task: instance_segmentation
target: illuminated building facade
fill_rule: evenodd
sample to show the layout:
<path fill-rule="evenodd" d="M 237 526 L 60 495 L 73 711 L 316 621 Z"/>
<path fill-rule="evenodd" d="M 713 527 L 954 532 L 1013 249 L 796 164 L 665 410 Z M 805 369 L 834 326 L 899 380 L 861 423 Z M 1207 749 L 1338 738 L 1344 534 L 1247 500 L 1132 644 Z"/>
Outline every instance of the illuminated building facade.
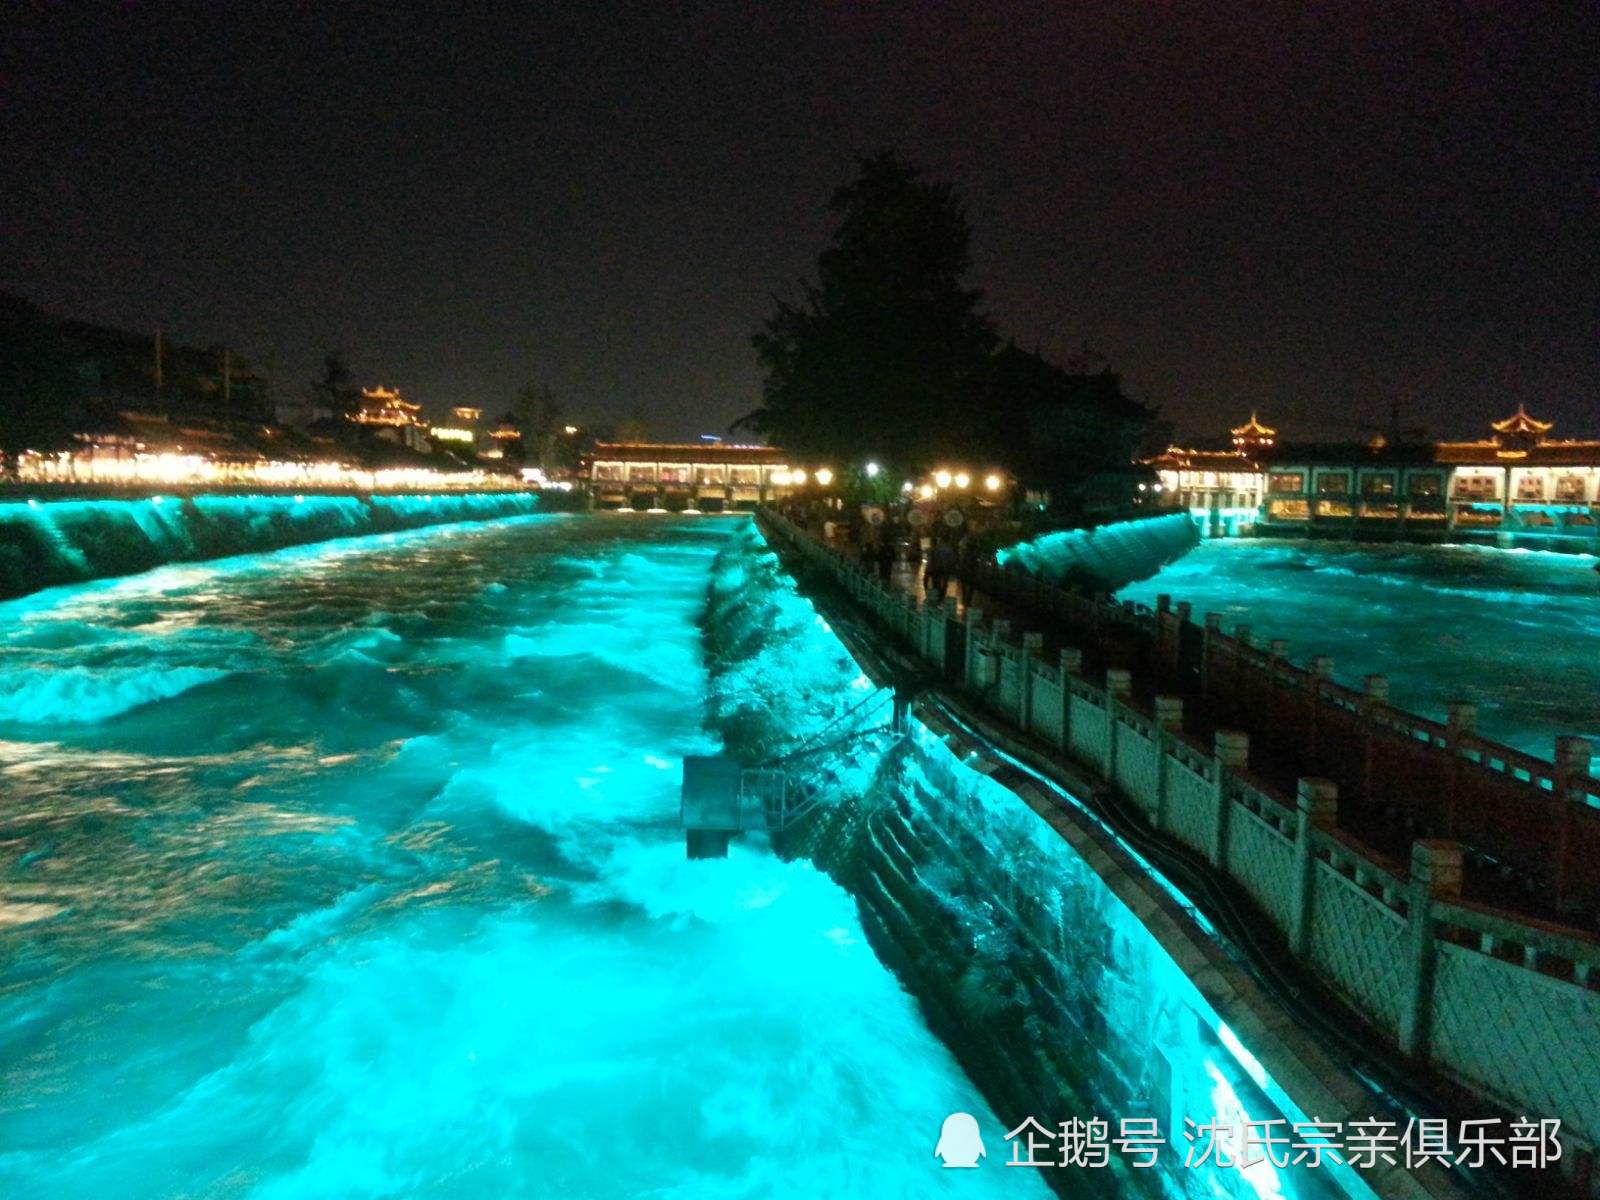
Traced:
<path fill-rule="evenodd" d="M 1217 513 L 1228 518 L 1206 521 L 1211 531 L 1433 541 L 1479 541 L 1500 545 L 1595 551 L 1600 548 L 1600 439 L 1553 438 L 1553 423 L 1536 419 L 1520 407 L 1513 415 L 1491 424 L 1490 436 L 1479 440 L 1426 443 L 1390 442 L 1381 436 L 1368 443 L 1284 444 L 1254 440 L 1225 451 L 1170 450 L 1150 462 L 1181 503 L 1202 519 Z"/>
<path fill-rule="evenodd" d="M 479 439 L 479 426 L 483 410 L 470 406 L 456 406 L 451 409 L 451 421 L 447 424 L 439 424 L 429 427 L 429 434 L 436 441 L 469 453 L 476 452 Z"/>
<path fill-rule="evenodd" d="M 423 424 L 420 418 L 420 405 L 405 400 L 397 389 L 375 388 L 362 388 L 360 407 L 353 418 L 357 423 L 372 425 L 406 426 Z"/>
<path fill-rule="evenodd" d="M 497 460 L 510 458 L 520 460 L 522 456 L 522 431 L 515 422 L 507 418 L 500 421 L 489 433 L 489 444 L 481 453 L 482 458 Z"/>
<path fill-rule="evenodd" d="M 705 444 L 609 443 L 597 443 L 584 471 L 591 484 L 596 508 L 617 508 L 722 511 L 751 508 L 787 495 L 794 483 L 784 450 L 774 447 L 713 443 Z"/>
<path fill-rule="evenodd" d="M 378 427 L 379 435 L 420 451 L 428 450 L 427 425 L 420 415 L 421 406 L 403 398 L 398 389 L 375 387 L 362 389 L 360 406 L 352 419 L 359 424 Z"/>
<path fill-rule="evenodd" d="M 1276 445 L 1276 430 L 1261 423 L 1253 411 L 1248 422 L 1231 430 L 1229 447 L 1211 449 L 1170 447 L 1164 454 L 1150 460 L 1168 503 L 1188 508 L 1208 536 L 1234 532 L 1256 521 L 1263 498 L 1262 458 Z"/>

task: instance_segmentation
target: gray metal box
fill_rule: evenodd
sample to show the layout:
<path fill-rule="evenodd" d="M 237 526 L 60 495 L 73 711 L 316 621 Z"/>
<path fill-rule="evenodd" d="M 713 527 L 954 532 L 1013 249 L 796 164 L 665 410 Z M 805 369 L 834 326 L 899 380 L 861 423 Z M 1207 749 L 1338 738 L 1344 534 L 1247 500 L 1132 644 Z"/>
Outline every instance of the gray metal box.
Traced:
<path fill-rule="evenodd" d="M 683 761 L 683 780 L 681 798 L 681 819 L 685 829 L 737 831 L 741 829 L 740 795 L 742 767 L 738 760 L 728 755 L 686 756 Z"/>

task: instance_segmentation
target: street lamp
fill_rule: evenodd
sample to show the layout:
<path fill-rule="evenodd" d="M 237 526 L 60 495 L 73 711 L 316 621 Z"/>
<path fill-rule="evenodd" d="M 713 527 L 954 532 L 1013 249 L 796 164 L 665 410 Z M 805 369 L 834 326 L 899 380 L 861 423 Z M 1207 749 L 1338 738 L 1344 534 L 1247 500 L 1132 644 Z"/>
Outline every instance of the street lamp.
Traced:
<path fill-rule="evenodd" d="M 997 474 L 992 473 L 987 475 L 984 481 L 984 485 L 987 490 L 992 492 L 999 490 L 1002 484 L 1001 477 Z"/>
<path fill-rule="evenodd" d="M 807 473 L 802 469 L 797 468 L 790 472 L 790 480 L 796 485 L 803 485 L 807 479 Z"/>
<path fill-rule="evenodd" d="M 833 477 L 833 473 L 830 468 L 823 467 L 817 469 L 813 475 L 818 485 L 825 487 L 832 483 Z"/>
<path fill-rule="evenodd" d="M 937 486 L 942 489 L 950 486 L 952 477 L 950 472 L 945 470 L 940 470 L 935 473 L 934 480 Z"/>
<path fill-rule="evenodd" d="M 966 489 L 969 485 L 971 481 L 970 476 L 965 472 L 958 472 L 954 477 L 955 486 L 959 489 Z"/>
<path fill-rule="evenodd" d="M 868 478 L 876 478 L 880 473 L 881 468 L 877 462 L 873 461 L 868 461 L 865 466 L 865 472 Z"/>
<path fill-rule="evenodd" d="M 902 492 L 908 494 L 914 490 L 914 484 L 909 480 L 905 480 L 902 485 Z"/>
<path fill-rule="evenodd" d="M 933 486 L 929 484 L 923 484 L 920 490 L 920 494 L 923 499 L 931 499 L 934 495 L 935 490 Z"/>

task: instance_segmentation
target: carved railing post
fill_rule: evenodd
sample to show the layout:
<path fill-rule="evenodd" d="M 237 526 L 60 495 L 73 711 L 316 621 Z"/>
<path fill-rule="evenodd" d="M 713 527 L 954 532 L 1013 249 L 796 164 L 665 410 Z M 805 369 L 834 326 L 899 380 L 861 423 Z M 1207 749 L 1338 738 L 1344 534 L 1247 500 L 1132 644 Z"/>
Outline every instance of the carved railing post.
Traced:
<path fill-rule="evenodd" d="M 1119 724 L 1116 718 L 1117 705 L 1127 703 L 1131 693 L 1131 672 L 1122 668 L 1111 668 L 1106 671 L 1105 690 L 1105 731 L 1103 771 L 1108 781 L 1115 782 L 1116 746 Z"/>
<path fill-rule="evenodd" d="M 1207 612 L 1204 617 L 1202 642 L 1201 687 L 1202 693 L 1209 697 L 1214 697 L 1217 685 L 1218 668 L 1215 659 L 1219 651 L 1219 643 L 1223 614 L 1216 612 Z"/>
<path fill-rule="evenodd" d="M 1069 678 L 1081 676 L 1083 665 L 1083 651 L 1073 648 L 1062 648 L 1060 652 L 1059 672 L 1061 689 L 1061 746 L 1065 751 L 1071 745 L 1072 699 Z"/>
<path fill-rule="evenodd" d="M 1442 811 L 1439 815 L 1438 835 L 1445 838 L 1455 838 L 1457 825 L 1457 811 L 1462 770 L 1462 743 L 1473 736 L 1476 727 L 1477 707 L 1475 703 L 1458 700 L 1447 703 L 1446 715 L 1446 750 L 1448 757 Z"/>
<path fill-rule="evenodd" d="M 1334 658 L 1327 655 L 1317 655 L 1310 660 L 1309 698 L 1308 704 L 1307 760 L 1312 766 L 1316 764 L 1319 751 L 1319 743 L 1323 685 L 1327 681 L 1332 679 Z"/>
<path fill-rule="evenodd" d="M 1572 873 L 1572 840 L 1576 806 L 1584 801 L 1576 792 L 1576 781 L 1588 775 L 1594 747 L 1588 738 L 1560 735 L 1555 741 L 1553 795 L 1556 844 L 1554 858 L 1553 889 L 1557 910 L 1565 912 L 1573 908 L 1571 879 Z"/>
<path fill-rule="evenodd" d="M 1249 736 L 1245 731 L 1231 730 L 1217 730 L 1214 735 L 1215 777 L 1214 781 L 1211 844 L 1208 857 L 1213 866 L 1224 868 L 1226 861 L 1230 807 L 1228 784 L 1230 774 L 1247 767 L 1249 750 Z"/>
<path fill-rule="evenodd" d="M 1160 658 L 1168 671 L 1175 671 L 1179 664 L 1181 640 L 1181 618 L 1173 612 L 1172 596 L 1164 593 L 1157 596 L 1155 621 Z"/>
<path fill-rule="evenodd" d="M 1154 716 L 1156 728 L 1156 770 L 1155 794 L 1152 799 L 1151 820 L 1153 827 L 1159 830 L 1165 828 L 1167 817 L 1170 764 L 1169 746 L 1183 728 L 1183 701 L 1179 696 L 1157 695 L 1154 699 Z"/>
<path fill-rule="evenodd" d="M 1461 844 L 1452 841 L 1427 839 L 1413 842 L 1408 902 L 1406 995 L 1402 999 L 1399 1034 L 1402 1053 L 1423 1060 L 1428 1057 L 1432 1018 L 1432 998 L 1434 969 L 1437 947 L 1433 932 L 1433 907 L 1435 902 L 1460 896 L 1463 857 Z"/>
<path fill-rule="evenodd" d="M 1006 652 L 1006 645 L 1011 633 L 1011 621 L 1003 618 L 994 618 L 990 623 L 988 643 L 991 657 L 985 668 L 987 672 L 992 672 L 992 677 L 986 677 L 983 681 L 983 687 L 986 697 L 998 705 L 1000 698 Z"/>
<path fill-rule="evenodd" d="M 1389 683 L 1387 677 L 1381 674 L 1369 674 L 1364 677 L 1364 691 L 1361 709 L 1363 718 L 1362 741 L 1363 748 L 1362 793 L 1364 801 L 1369 804 L 1375 803 L 1374 774 L 1375 743 L 1378 734 L 1377 713 L 1387 705 L 1389 697 Z"/>
<path fill-rule="evenodd" d="M 978 688 L 981 683 L 976 670 L 976 658 L 979 647 L 979 636 L 982 632 L 984 616 L 981 608 L 968 606 L 964 628 L 965 635 L 964 639 L 962 675 L 958 683 L 965 688 Z"/>
<path fill-rule="evenodd" d="M 1021 638 L 1020 679 L 1018 722 L 1023 733 L 1030 733 L 1033 708 L 1033 662 L 1043 654 L 1043 634 L 1038 632 L 1025 632 Z"/>
<path fill-rule="evenodd" d="M 1305 956 L 1310 946 L 1311 923 L 1314 919 L 1313 896 L 1315 865 L 1315 834 L 1317 830 L 1332 828 L 1336 822 L 1338 794 L 1337 787 L 1331 780 L 1314 777 L 1304 777 L 1298 780 L 1296 803 L 1297 810 L 1288 937 L 1292 952 L 1297 956 Z"/>
<path fill-rule="evenodd" d="M 965 640 L 965 628 L 960 619 L 958 604 L 954 596 L 947 596 L 944 603 L 944 642 L 938 649 L 941 675 L 947 679 L 956 679 L 959 670 L 964 670 Z"/>

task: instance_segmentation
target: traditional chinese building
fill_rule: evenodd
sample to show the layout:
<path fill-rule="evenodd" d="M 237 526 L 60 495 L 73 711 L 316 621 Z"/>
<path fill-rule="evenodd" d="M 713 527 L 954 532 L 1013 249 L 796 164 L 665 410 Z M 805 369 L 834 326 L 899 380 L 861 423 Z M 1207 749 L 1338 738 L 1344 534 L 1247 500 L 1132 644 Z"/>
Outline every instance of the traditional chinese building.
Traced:
<path fill-rule="evenodd" d="M 1234 532 L 1242 525 L 1255 523 L 1262 500 L 1262 458 L 1276 443 L 1276 431 L 1261 423 L 1253 411 L 1248 423 L 1230 430 L 1230 442 L 1227 446 L 1184 448 L 1174 446 L 1148 463 L 1156 469 L 1162 493 L 1172 503 L 1189 508 L 1208 536 Z"/>
<path fill-rule="evenodd" d="M 378 435 L 418 450 L 428 450 L 427 425 L 420 415 L 421 406 L 404 399 L 398 390 L 375 387 L 362 389 L 360 407 L 351 419 L 360 424 L 378 427 Z"/>
<path fill-rule="evenodd" d="M 403 398 L 398 390 L 376 387 L 361 389 L 361 404 L 353 419 L 360 424 L 398 426 L 421 425 L 420 406 Z"/>
<path fill-rule="evenodd" d="M 1174 448 L 1151 462 L 1181 503 L 1200 516 L 1222 512 L 1234 501 L 1235 520 L 1210 522 L 1213 531 L 1438 541 L 1482 541 L 1500 545 L 1595 551 L 1600 548 L 1600 439 L 1554 438 L 1552 422 L 1537 420 L 1520 407 L 1515 414 L 1491 424 L 1490 436 L 1475 441 L 1407 442 L 1376 438 L 1367 443 L 1282 443 L 1255 419 L 1236 430 L 1231 450 L 1193 451 Z"/>
<path fill-rule="evenodd" d="M 481 457 L 492 459 L 508 459 L 521 460 L 523 451 L 523 440 L 521 428 L 510 417 L 504 417 L 488 432 L 489 444 L 481 453 Z"/>
<path fill-rule="evenodd" d="M 585 466 L 597 507 L 713 511 L 748 509 L 786 494 L 793 483 L 785 452 L 775 447 L 729 444 L 597 443 Z"/>

